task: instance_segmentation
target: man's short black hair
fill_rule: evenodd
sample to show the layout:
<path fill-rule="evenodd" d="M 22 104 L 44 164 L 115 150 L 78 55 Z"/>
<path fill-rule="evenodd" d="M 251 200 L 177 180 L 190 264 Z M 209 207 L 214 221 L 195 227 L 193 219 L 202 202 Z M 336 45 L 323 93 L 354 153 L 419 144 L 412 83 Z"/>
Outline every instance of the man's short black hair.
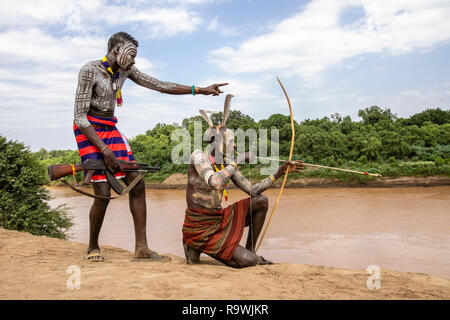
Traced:
<path fill-rule="evenodd" d="M 117 44 L 121 44 L 127 42 L 132 42 L 138 48 L 139 44 L 137 40 L 135 39 L 129 34 L 125 32 L 119 32 L 114 34 L 109 38 L 108 43 L 108 52 L 110 52 Z"/>

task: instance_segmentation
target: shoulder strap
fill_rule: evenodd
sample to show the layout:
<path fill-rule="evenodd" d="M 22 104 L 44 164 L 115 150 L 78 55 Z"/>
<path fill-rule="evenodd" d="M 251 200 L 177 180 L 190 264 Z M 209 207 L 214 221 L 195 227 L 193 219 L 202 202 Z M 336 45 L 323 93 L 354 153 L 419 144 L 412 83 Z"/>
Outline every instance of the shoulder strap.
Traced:
<path fill-rule="evenodd" d="M 146 173 L 145 172 L 141 172 L 121 193 L 119 196 L 109 197 L 97 195 L 84 191 L 74 186 L 65 180 L 63 178 L 62 181 L 72 189 L 77 192 L 90 197 L 94 198 L 111 200 L 121 198 L 134 188 L 137 183 L 144 177 Z"/>

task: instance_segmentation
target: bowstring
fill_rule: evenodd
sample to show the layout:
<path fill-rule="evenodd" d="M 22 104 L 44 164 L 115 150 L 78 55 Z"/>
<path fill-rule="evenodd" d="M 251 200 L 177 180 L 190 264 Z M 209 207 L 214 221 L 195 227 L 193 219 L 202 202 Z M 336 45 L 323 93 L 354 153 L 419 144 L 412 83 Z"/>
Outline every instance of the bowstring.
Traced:
<path fill-rule="evenodd" d="M 250 223 L 249 232 L 251 232 L 251 239 L 252 253 L 255 253 L 254 237 L 253 236 L 254 232 L 253 225 L 253 221 L 252 206 L 251 199 L 250 201 Z M 251 190 L 252 186 L 251 177 L 251 165 L 249 160 L 249 167 L 248 178 L 250 185 L 250 196 L 252 200 Z"/>

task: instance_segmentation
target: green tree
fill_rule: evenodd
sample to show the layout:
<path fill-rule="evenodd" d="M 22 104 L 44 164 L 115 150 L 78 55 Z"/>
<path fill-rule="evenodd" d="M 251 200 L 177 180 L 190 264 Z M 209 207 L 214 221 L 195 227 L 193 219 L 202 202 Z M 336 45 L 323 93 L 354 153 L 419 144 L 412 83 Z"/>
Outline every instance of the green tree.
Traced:
<path fill-rule="evenodd" d="M 384 109 L 384 110 L 377 106 L 371 106 L 371 107 L 363 109 L 364 110 L 359 110 L 358 115 L 358 116 L 362 118 L 365 124 L 372 124 L 372 125 L 382 120 L 394 121 L 397 117 L 395 114 L 393 114 L 389 108 Z"/>
<path fill-rule="evenodd" d="M 331 114 L 330 116 L 332 121 L 335 122 L 340 123 L 344 120 L 343 119 L 341 114 L 336 112 L 336 113 Z"/>
<path fill-rule="evenodd" d="M 430 109 L 406 119 L 399 118 L 388 109 L 382 109 L 374 105 L 358 112 L 364 121 L 352 121 L 351 117 L 336 113 L 320 119 L 305 120 L 300 123 L 294 122 L 296 137 L 294 147 L 294 157 L 309 162 L 357 168 L 361 166 L 366 170 L 372 169 L 388 175 L 411 175 L 448 174 L 450 170 L 450 123 L 448 119 L 449 110 Z M 200 121 L 203 132 L 209 128 L 201 116 L 194 116 L 183 120 L 181 125 L 161 123 L 130 140 L 133 152 L 137 161 L 153 165 L 160 164 L 162 169 L 159 173 L 148 175 L 147 181 L 162 181 L 171 174 L 177 172 L 186 172 L 187 164 L 175 165 L 171 160 L 171 149 L 180 142 L 171 140 L 171 134 L 177 129 L 186 129 L 192 138 L 194 133 L 194 121 Z M 231 129 L 267 129 L 268 137 L 268 151 L 272 143 L 270 142 L 271 129 L 279 129 L 279 155 L 286 158 L 289 153 L 291 142 L 291 133 L 290 116 L 281 114 L 274 114 L 267 118 L 256 122 L 250 117 L 237 110 L 232 110 L 227 125 Z M 44 165 L 60 163 L 79 163 L 78 151 L 66 150 L 50 150 L 40 149 L 36 154 Z M 211 116 L 214 123 L 218 124 L 222 118 L 222 112 Z M 323 176 L 335 177 L 336 172 L 323 173 Z M 319 170 L 310 170 L 308 174 L 320 174 Z M 427 165 L 415 165 L 416 161 L 427 162 Z M 191 151 L 195 140 L 191 139 Z M 246 139 L 247 151 L 249 139 Z M 203 148 L 208 144 L 203 141 Z"/>
<path fill-rule="evenodd" d="M 257 126 L 256 122 L 249 116 L 244 114 L 240 111 L 236 110 L 231 110 L 230 114 L 227 121 L 226 126 L 230 129 L 235 130 L 239 128 L 240 128 L 245 131 L 251 128 L 256 128 Z M 224 113 L 220 112 L 219 113 L 211 115 L 211 119 L 213 122 L 213 124 L 217 125 L 221 123 L 222 122 L 223 114 Z"/>
<path fill-rule="evenodd" d="M 450 123 L 450 110 L 442 110 L 439 108 L 435 108 L 437 109 L 428 109 L 412 116 L 408 119 L 405 121 L 410 125 L 414 125 L 421 126 L 424 122 L 429 121 L 436 124 L 441 125 L 446 123 Z"/>
<path fill-rule="evenodd" d="M 72 222 L 64 205 L 55 208 L 51 208 L 46 201 L 50 198 L 49 191 L 42 186 L 47 183 L 46 172 L 44 165 L 40 163 L 36 155 L 32 153 L 21 143 L 13 141 L 8 141 L 0 135 L 0 226 L 7 229 L 29 232 L 36 235 L 44 235 L 59 238 L 66 238 L 67 231 L 72 226 Z"/>

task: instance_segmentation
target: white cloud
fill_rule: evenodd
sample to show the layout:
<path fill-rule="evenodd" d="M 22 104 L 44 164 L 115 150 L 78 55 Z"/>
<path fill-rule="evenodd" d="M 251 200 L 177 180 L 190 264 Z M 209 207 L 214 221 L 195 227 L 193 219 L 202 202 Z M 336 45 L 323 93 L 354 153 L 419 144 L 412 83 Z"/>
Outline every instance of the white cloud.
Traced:
<path fill-rule="evenodd" d="M 202 98 L 202 104 L 195 111 L 196 116 L 198 113 L 198 109 L 218 110 L 219 111 L 223 110 L 223 106 L 225 95 L 229 93 L 234 95 L 231 105 L 232 110 L 238 110 L 258 120 L 262 118 L 267 117 L 274 113 L 281 113 L 285 114 L 289 112 L 284 95 L 275 78 L 273 75 L 256 77 L 235 77 L 225 76 L 203 79 L 198 85 L 205 86 L 215 83 L 229 83 L 229 85 L 222 87 L 224 94 L 219 97 L 209 96 Z M 295 102 L 291 92 L 291 101 Z"/>
<path fill-rule="evenodd" d="M 206 26 L 206 30 L 211 31 L 218 32 L 221 36 L 226 37 L 234 37 L 240 35 L 241 33 L 237 28 L 229 27 L 223 25 L 219 23 L 217 16 L 216 18 L 212 19 Z"/>
<path fill-rule="evenodd" d="M 190 33 L 196 30 L 197 28 L 202 22 L 201 18 L 195 13 L 183 7 L 167 8 L 151 7 L 144 10 L 140 8 L 133 8 L 122 6 L 110 6 L 108 9 L 109 14 L 103 16 L 104 21 L 110 26 L 116 27 L 119 26 L 134 24 L 139 28 L 143 29 L 142 34 L 151 37 L 172 36 L 182 32 Z M 102 21 L 103 19 L 101 18 L 98 20 Z"/>
<path fill-rule="evenodd" d="M 336 1 L 328 0 L 313 0 L 298 13 L 274 26 L 271 32 L 248 40 L 235 47 L 226 46 L 210 52 L 209 59 L 223 70 L 233 73 L 281 72 L 285 75 L 299 75 L 310 81 L 315 81 L 324 71 L 333 66 L 340 65 L 346 60 L 367 53 L 384 53 L 394 55 L 403 54 L 416 49 L 425 50 L 450 39 L 450 1 L 422 0 L 397 1 L 383 0 L 379 1 L 359 0 Z M 358 20 L 348 24 L 342 24 L 341 15 L 346 9 L 360 7 L 365 15 Z"/>
<path fill-rule="evenodd" d="M 427 95 L 425 88 L 408 88 L 415 91 L 387 94 L 380 92 L 377 97 L 364 96 L 349 86 L 339 89 L 308 86 L 325 71 L 335 66 L 358 67 L 363 53 L 378 53 L 396 55 L 415 50 L 427 50 L 450 39 L 450 18 L 448 1 L 370 1 L 360 0 L 336 1 L 314 0 L 288 19 L 265 27 L 265 34 L 236 45 L 229 39 L 230 46 L 220 48 L 210 53 L 210 60 L 226 71 L 220 74 L 209 67 L 206 74 L 216 74 L 195 83 L 201 86 L 222 82 L 231 82 L 223 91 L 236 95 L 231 106 L 258 120 L 277 112 L 288 114 L 284 96 L 274 77 L 275 73 L 280 75 L 292 100 L 296 120 L 326 116 L 333 112 L 351 114 L 359 108 L 373 104 L 392 108 L 393 112 L 410 114 L 431 105 L 445 107 L 444 102 L 449 100 L 449 83 L 442 89 L 431 90 Z M 111 33 L 122 30 L 129 32 L 139 40 L 154 37 L 160 38 L 195 32 L 203 24 L 208 31 L 224 36 L 235 36 L 239 34 L 239 25 L 224 26 L 224 18 L 219 12 L 211 17 L 202 17 L 195 11 L 198 5 L 211 4 L 212 0 L 140 0 L 114 1 L 98 0 L 18 1 L 14 2 L 0 0 L 0 10 L 4 13 L 0 22 L 0 62 L 0 94 L 2 101 L 0 108 L 0 134 L 32 144 L 34 148 L 76 148 L 71 130 L 74 98 L 79 67 L 88 61 L 102 58 L 106 51 L 107 39 Z M 144 89 L 129 81 L 124 89 L 124 107 L 116 109 L 120 127 L 129 137 L 144 132 L 159 122 L 171 123 L 198 114 L 198 109 L 203 108 L 222 110 L 225 96 L 171 96 Z M 143 56 L 140 50 L 135 64 L 143 71 L 160 79 L 159 70 L 174 57 L 169 57 L 156 65 Z M 342 14 L 349 8 L 361 8 L 362 15 L 355 20 L 342 23 Z M 302 75 L 309 83 L 301 83 L 298 77 L 286 78 L 290 75 Z"/>
<path fill-rule="evenodd" d="M 22 0 L 17 2 L 5 1 L 0 1 L 0 9 L 11 14 L 3 14 L 0 24 L 0 28 L 10 27 L 25 28 L 33 26 L 45 28 L 58 27 L 62 30 L 79 32 L 83 34 L 103 33 L 104 28 L 115 28 L 127 26 L 137 35 L 147 37 L 160 37 L 171 36 L 181 33 L 192 33 L 201 25 L 202 20 L 197 13 L 186 6 L 187 3 L 200 3 L 204 1 L 150 1 L 115 2 L 103 0 L 80 0 L 76 1 L 64 0 L 51 1 L 39 0 Z"/>
<path fill-rule="evenodd" d="M 99 59 L 105 54 L 107 37 L 94 36 L 57 36 L 35 26 L 19 30 L 12 28 L 0 33 L 0 42 L 9 44 L 0 48 L 0 92 L 3 102 L 0 108 L 3 116 L 0 120 L 0 128 L 7 128 L 8 123 L 13 119 L 18 131 L 22 128 L 29 128 L 19 135 L 24 135 L 31 131 L 28 129 L 37 127 L 42 130 L 56 123 L 64 123 L 70 125 L 73 115 L 73 104 L 79 68 L 85 63 L 91 60 Z"/>
<path fill-rule="evenodd" d="M 21 27 L 34 25 L 59 24 L 65 24 L 65 16 L 68 10 L 72 5 L 73 1 L 67 0 L 50 1 L 42 0 L 32 0 L 14 1 L 2 0 L 0 3 L 0 7 L 2 14 L 2 18 L 0 21 L 0 27 Z"/>
<path fill-rule="evenodd" d="M 50 66 L 59 65 L 67 67 L 79 67 L 81 62 L 85 62 L 99 57 L 105 54 L 106 50 L 107 37 L 91 36 L 63 36 L 59 37 L 46 32 L 41 29 L 33 27 L 21 30 L 10 29 L 0 33 L 0 42 L 9 44 L 0 47 L 0 60 L 7 63 L 14 62 L 22 62 L 23 64 L 32 63 L 38 63 L 43 66 Z M 17 64 L 13 67 L 17 68 Z"/>
<path fill-rule="evenodd" d="M 350 115 L 353 120 L 361 120 L 357 115 L 359 109 L 363 109 L 371 106 L 376 105 L 382 108 L 390 108 L 392 112 L 398 114 L 398 116 L 407 118 L 428 108 L 434 108 L 449 109 L 450 90 L 446 89 L 445 85 L 436 85 L 435 87 L 426 89 L 409 89 L 392 93 L 379 93 L 375 95 L 366 95 L 355 91 L 350 87 L 344 86 L 334 89 L 315 89 L 297 98 L 297 103 L 293 103 L 294 111 L 294 116 L 297 116 L 296 120 L 302 120 L 308 118 L 314 119 L 329 116 L 333 113 L 337 112 L 345 116 Z"/>
<path fill-rule="evenodd" d="M 394 95 L 387 96 L 380 99 L 382 104 L 386 107 L 391 108 L 393 112 L 398 113 L 399 116 L 404 117 L 408 117 L 415 113 L 420 112 L 428 108 L 433 108 L 450 109 L 450 90 L 445 90 L 445 86 L 439 86 L 435 88 L 427 90 L 406 90 Z"/>
<path fill-rule="evenodd" d="M 2 99 L 0 125 L 0 134 L 48 148 L 60 148 L 64 140 L 72 143 L 73 135 L 70 130 L 73 119 L 73 106 L 79 68 L 88 61 L 101 59 L 106 52 L 110 26 L 124 26 L 125 30 L 137 28 L 145 31 L 138 38 L 149 36 L 175 35 L 180 32 L 192 32 L 200 22 L 194 13 L 183 7 L 167 7 L 164 2 L 159 6 L 150 5 L 146 2 L 131 4 L 96 0 L 98 1 L 79 1 L 78 5 L 72 1 L 40 1 L 0 2 L 0 8 L 4 14 L 0 22 L 0 42 L 4 44 L 0 48 L 0 95 Z M 135 64 L 141 70 L 154 75 L 154 64 L 139 54 Z M 98 13 L 110 10 L 110 15 Z M 127 94 L 123 95 L 127 103 Z"/>
<path fill-rule="evenodd" d="M 219 19 L 215 18 L 213 19 L 207 24 L 206 29 L 209 31 L 213 31 L 218 30 L 219 26 L 218 20 Z"/>

